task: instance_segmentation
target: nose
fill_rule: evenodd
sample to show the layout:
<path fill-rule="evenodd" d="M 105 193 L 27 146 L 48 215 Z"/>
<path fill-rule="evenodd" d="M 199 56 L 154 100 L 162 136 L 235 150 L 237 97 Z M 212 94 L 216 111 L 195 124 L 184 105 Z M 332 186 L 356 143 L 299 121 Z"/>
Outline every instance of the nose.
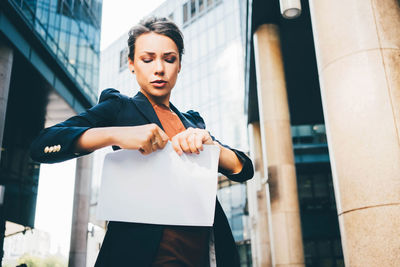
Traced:
<path fill-rule="evenodd" d="M 163 76 L 164 74 L 164 65 L 162 61 L 163 60 L 156 60 L 155 63 L 156 63 L 155 66 L 155 75 Z"/>

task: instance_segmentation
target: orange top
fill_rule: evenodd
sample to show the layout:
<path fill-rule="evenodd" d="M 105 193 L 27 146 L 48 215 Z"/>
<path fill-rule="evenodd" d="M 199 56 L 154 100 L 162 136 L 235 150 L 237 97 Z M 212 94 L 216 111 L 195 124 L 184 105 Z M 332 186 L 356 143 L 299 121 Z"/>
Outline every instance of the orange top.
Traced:
<path fill-rule="evenodd" d="M 164 131 L 168 136 L 171 141 L 172 137 L 181 132 L 185 130 L 185 128 L 178 115 L 171 111 L 167 106 L 163 105 L 153 104 L 153 108 L 157 115 L 164 129 Z"/>
<path fill-rule="evenodd" d="M 165 226 L 157 254 L 151 266 L 152 267 L 157 267 L 172 266 L 172 263 L 188 266 L 193 267 L 201 267 L 208 266 L 209 256 L 209 249 L 208 244 L 210 231 L 210 227 L 178 226 Z M 185 128 L 179 117 L 165 105 L 152 104 L 155 111 L 164 129 L 164 132 L 168 135 L 170 139 L 177 134 L 185 130 Z"/>

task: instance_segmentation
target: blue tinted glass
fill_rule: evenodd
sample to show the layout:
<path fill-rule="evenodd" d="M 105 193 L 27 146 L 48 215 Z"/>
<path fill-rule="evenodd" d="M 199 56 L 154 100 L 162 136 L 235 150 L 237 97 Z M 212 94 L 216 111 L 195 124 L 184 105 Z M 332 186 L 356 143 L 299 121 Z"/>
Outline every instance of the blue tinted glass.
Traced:
<path fill-rule="evenodd" d="M 15 5 L 32 25 L 37 32 L 46 42 L 50 49 L 58 58 L 61 64 L 65 65 L 69 72 L 74 76 L 75 70 L 74 66 L 77 66 L 79 70 L 84 77 L 80 77 L 76 80 L 83 90 L 89 92 L 89 98 L 96 94 L 98 81 L 98 61 L 99 53 L 101 12 L 102 6 L 102 0 L 82 1 L 74 0 L 10 0 L 15 2 Z"/>
<path fill-rule="evenodd" d="M 71 35 L 70 38 L 69 48 L 69 52 L 68 55 L 70 64 L 75 65 L 76 63 L 77 56 L 78 40 L 77 36 L 73 35 Z"/>
<path fill-rule="evenodd" d="M 67 44 L 69 37 L 66 32 L 62 31 L 61 30 L 59 37 L 58 44 L 59 46 L 62 51 L 66 51 L 67 47 Z"/>

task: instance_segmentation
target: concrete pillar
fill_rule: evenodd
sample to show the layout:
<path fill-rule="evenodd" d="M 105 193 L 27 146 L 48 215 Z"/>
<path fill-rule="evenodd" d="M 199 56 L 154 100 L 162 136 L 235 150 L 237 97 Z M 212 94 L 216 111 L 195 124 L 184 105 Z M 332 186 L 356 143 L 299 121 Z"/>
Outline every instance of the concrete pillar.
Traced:
<path fill-rule="evenodd" d="M 250 156 L 255 166 L 255 176 L 247 182 L 248 201 L 250 222 L 251 222 L 250 228 L 251 238 L 252 258 L 253 266 L 262 267 L 272 267 L 271 241 L 269 228 L 270 226 L 270 201 L 268 192 L 269 192 L 268 184 L 263 181 L 265 176 L 263 166 L 263 160 L 260 129 L 259 122 L 254 122 L 248 125 L 250 146 Z"/>
<path fill-rule="evenodd" d="M 400 266 L 400 109 L 400 9 L 398 0 L 337 0 L 333 1 L 323 0 L 310 0 L 310 9 L 316 50 L 321 91 L 338 212 L 344 256 L 346 266 Z"/>
<path fill-rule="evenodd" d="M 7 45 L 4 41 L 0 40 L 0 148 L 1 146 L 0 155 L 0 161 L 1 159 L 1 151 L 3 151 L 3 147 L 2 144 L 5 125 L 7 106 L 9 91 L 13 60 L 13 52 L 12 48 Z M 3 248 L 4 239 L 5 231 L 5 216 L 3 208 L 3 202 L 0 205 L 0 266 L 2 265 L 2 261 L 4 253 Z"/>
<path fill-rule="evenodd" d="M 90 200 L 92 169 L 92 155 L 86 155 L 88 156 L 81 157 L 77 159 L 76 168 L 75 188 L 72 220 L 71 235 L 70 247 L 69 262 L 68 267 L 82 267 L 86 266 L 87 244 Z"/>
<path fill-rule="evenodd" d="M 263 152 L 266 156 L 263 163 L 268 172 L 268 180 L 270 191 L 272 218 L 274 261 L 274 266 L 304 266 L 304 257 L 301 228 L 297 187 L 290 122 L 285 79 L 278 27 L 272 24 L 265 24 L 260 26 L 254 34 L 255 57 L 256 65 L 259 108 Z"/>
<path fill-rule="evenodd" d="M 7 106 L 9 91 L 11 75 L 13 60 L 13 51 L 11 47 L 4 43 L 4 41 L 0 40 L 0 144 L 2 145 L 4 131 L 6 115 Z M 0 154 L 0 160 L 1 158 L 1 152 Z"/>

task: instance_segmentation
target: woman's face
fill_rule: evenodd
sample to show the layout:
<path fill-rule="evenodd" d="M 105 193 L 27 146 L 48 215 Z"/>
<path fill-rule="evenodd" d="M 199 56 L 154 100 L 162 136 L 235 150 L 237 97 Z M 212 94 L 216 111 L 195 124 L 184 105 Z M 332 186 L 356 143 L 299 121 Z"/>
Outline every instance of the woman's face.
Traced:
<path fill-rule="evenodd" d="M 149 98 L 159 103 L 168 104 L 171 91 L 176 82 L 177 76 L 180 70 L 180 64 L 178 48 L 173 40 L 166 36 L 152 32 L 140 35 L 136 40 L 133 63 L 130 59 L 129 62 L 129 67 L 132 72 L 133 69 L 142 92 Z"/>

